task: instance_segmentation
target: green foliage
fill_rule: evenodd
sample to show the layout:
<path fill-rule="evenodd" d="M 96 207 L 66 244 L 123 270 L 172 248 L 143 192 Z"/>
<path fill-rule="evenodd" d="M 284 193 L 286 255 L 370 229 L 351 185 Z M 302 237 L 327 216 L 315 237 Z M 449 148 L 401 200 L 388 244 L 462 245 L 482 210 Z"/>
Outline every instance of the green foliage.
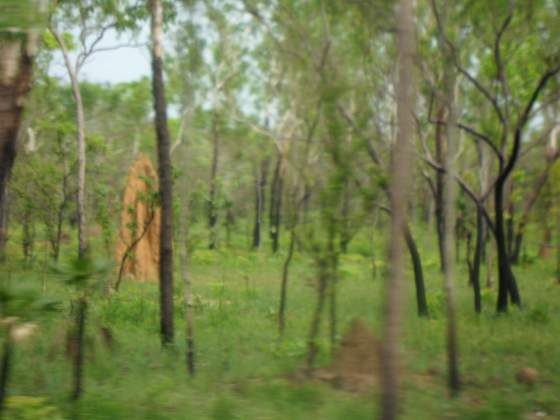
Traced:
<path fill-rule="evenodd" d="M 110 270 L 111 266 L 108 262 L 99 259 L 95 260 L 90 258 L 77 258 L 67 263 L 53 266 L 51 269 L 53 275 L 59 276 L 65 284 L 83 293 L 90 293 L 96 290 L 100 290 L 106 283 L 106 277 Z"/>
<path fill-rule="evenodd" d="M 54 298 L 39 292 L 33 284 L 30 284 L 30 279 L 23 276 L 15 285 L 5 281 L 0 288 L 0 317 L 15 317 L 22 320 L 29 320 L 49 312 L 56 311 L 59 309 L 60 301 Z"/>
<path fill-rule="evenodd" d="M 44 419 L 55 420 L 64 420 L 64 418 L 56 407 L 50 403 L 45 397 L 17 396 L 12 396 L 7 398 L 6 403 L 5 412 L 3 416 L 12 420 L 40 420 Z"/>
<path fill-rule="evenodd" d="M 2 0 L 2 12 L 0 15 L 0 40 L 12 37 L 24 35 L 30 29 L 36 29 L 41 27 L 44 23 L 46 7 L 39 7 L 39 0 Z"/>

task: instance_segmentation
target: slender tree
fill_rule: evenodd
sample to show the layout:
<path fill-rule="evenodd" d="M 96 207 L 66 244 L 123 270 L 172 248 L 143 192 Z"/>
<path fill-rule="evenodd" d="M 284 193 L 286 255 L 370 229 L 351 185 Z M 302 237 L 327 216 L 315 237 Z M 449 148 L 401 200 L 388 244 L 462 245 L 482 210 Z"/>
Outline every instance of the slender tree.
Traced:
<path fill-rule="evenodd" d="M 459 380 L 457 334 L 454 279 L 455 275 L 455 248 L 454 244 L 456 240 L 455 182 L 454 177 L 458 136 L 457 127 L 457 114 L 455 93 L 456 87 L 456 74 L 452 59 L 452 53 L 445 41 L 440 36 L 440 46 L 444 60 L 444 77 L 445 103 L 447 110 L 447 120 L 445 125 L 446 141 L 446 147 L 444 158 L 445 175 L 443 179 L 443 212 L 444 218 L 443 223 L 444 227 L 443 266 L 447 308 L 447 346 L 448 368 L 448 385 L 452 396 L 456 396 L 459 390 Z M 448 6 L 446 1 L 442 20 L 446 18 Z"/>
<path fill-rule="evenodd" d="M 391 191 L 390 195 L 392 215 L 391 222 L 390 263 L 391 263 L 390 274 L 385 293 L 383 333 L 381 356 L 381 384 L 382 388 L 380 404 L 381 410 L 381 419 L 390 420 L 397 418 L 399 395 L 398 364 L 398 345 L 401 328 L 401 295 L 404 260 L 402 231 L 406 222 L 406 210 L 408 199 L 408 190 L 410 158 L 410 144 L 414 129 L 414 123 L 412 111 L 414 100 L 414 87 L 412 74 L 414 46 L 413 25 L 413 6 L 411 0 L 400 0 L 398 12 L 398 72 L 399 70 L 397 101 L 398 135 L 392 159 L 391 176 Z"/>
<path fill-rule="evenodd" d="M 172 165 L 170 155 L 170 141 L 167 122 L 167 109 L 163 76 L 163 6 L 161 0 L 149 0 L 151 20 L 151 44 L 152 66 L 152 90 L 154 102 L 155 122 L 155 128 L 157 141 L 159 186 L 161 205 L 160 260 L 159 274 L 160 288 L 160 331 L 162 344 L 169 344 L 173 342 L 174 336 L 173 311 L 173 240 Z"/>

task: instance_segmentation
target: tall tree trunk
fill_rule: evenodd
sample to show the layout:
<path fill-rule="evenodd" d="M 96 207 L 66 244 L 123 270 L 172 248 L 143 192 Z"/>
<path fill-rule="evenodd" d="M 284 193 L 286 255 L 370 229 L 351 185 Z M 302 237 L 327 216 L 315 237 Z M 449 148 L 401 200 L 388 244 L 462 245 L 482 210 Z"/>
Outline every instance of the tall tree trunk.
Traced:
<path fill-rule="evenodd" d="M 477 314 L 481 312 L 481 299 L 480 276 L 480 268 L 483 255 L 483 249 L 485 240 L 484 229 L 484 218 L 481 209 L 477 207 L 476 228 L 476 240 L 473 264 L 471 274 L 471 282 L 474 294 L 474 303 L 475 311 Z"/>
<path fill-rule="evenodd" d="M 447 112 L 446 135 L 447 140 L 444 165 L 445 169 L 443 198 L 444 203 L 444 286 L 446 294 L 447 308 L 447 351 L 448 373 L 448 384 L 451 395 L 456 396 L 459 391 L 460 381 L 459 376 L 458 357 L 457 328 L 455 302 L 455 269 L 454 242 L 458 242 L 455 236 L 456 224 L 455 197 L 455 162 L 458 139 L 457 126 L 457 116 L 455 100 L 456 77 L 452 61 L 452 53 L 443 42 L 442 47 L 445 58 L 444 80 Z"/>
<path fill-rule="evenodd" d="M 413 68 L 414 38 L 413 31 L 414 25 L 412 0 L 400 0 L 398 15 L 398 47 L 399 79 L 397 99 L 398 136 L 393 155 L 391 171 L 391 208 L 392 212 L 390 254 L 391 269 L 390 276 L 386 289 L 381 356 L 381 393 L 380 397 L 381 415 L 382 420 L 394 420 L 397 416 L 399 397 L 398 349 L 401 330 L 402 285 L 404 260 L 402 231 L 406 222 L 406 211 L 408 199 L 410 156 L 410 145 L 414 130 L 413 110 L 414 98 Z"/>
<path fill-rule="evenodd" d="M 76 119 L 78 135 L 78 185 L 77 194 L 78 228 L 78 254 L 80 258 L 85 257 L 88 245 L 87 241 L 86 218 L 86 192 L 85 188 L 86 168 L 85 124 L 82 99 L 77 79 L 77 77 L 72 77 L 72 90 L 76 103 L 76 110 L 77 114 Z"/>
<path fill-rule="evenodd" d="M 219 138 L 218 124 L 219 124 L 217 111 L 214 110 L 212 118 L 212 158 L 210 178 L 210 187 L 208 205 L 208 224 L 210 237 L 209 244 L 209 249 L 215 249 L 217 246 L 217 225 L 218 219 L 216 199 L 217 199 L 217 177 L 219 166 L 220 143 Z"/>
<path fill-rule="evenodd" d="M 504 214 L 504 197 L 503 197 L 506 178 L 508 177 L 503 175 L 505 173 L 503 168 L 500 168 L 501 175 L 499 176 L 495 186 L 494 198 L 495 212 L 495 234 L 496 248 L 498 263 L 498 289 L 497 312 L 505 312 L 508 308 L 508 296 L 511 296 L 511 302 L 519 306 L 521 303 L 520 298 L 515 278 L 511 269 L 511 265 L 509 255 L 507 251 L 507 240 L 505 231 Z"/>
<path fill-rule="evenodd" d="M 265 198 L 265 193 L 268 169 L 269 162 L 268 159 L 264 159 L 261 163 L 260 168 L 256 168 L 255 191 L 255 222 L 253 230 L 253 241 L 252 245 L 254 249 L 259 249 L 261 242 L 261 228 L 263 219 Z"/>
<path fill-rule="evenodd" d="M 79 67 L 72 65 L 67 48 L 60 34 L 51 28 L 51 32 L 58 44 L 62 52 L 67 72 L 70 79 L 72 93 L 75 105 L 76 118 L 78 165 L 77 184 L 77 208 L 78 230 L 78 254 L 79 258 L 84 258 L 88 247 L 87 239 L 86 220 L 86 192 L 85 188 L 86 174 L 86 155 L 85 132 L 85 122 L 83 104 L 78 78 Z"/>
<path fill-rule="evenodd" d="M 509 202 L 507 208 L 508 208 L 506 218 L 506 227 L 507 247 L 508 255 L 510 256 L 510 260 L 513 260 L 513 257 L 515 245 L 515 231 L 514 227 L 515 223 L 515 214 L 516 208 L 515 204 L 512 199 L 513 186 L 511 188 L 509 194 Z"/>
<path fill-rule="evenodd" d="M 7 203 L 8 185 L 13 165 L 16 155 L 16 147 L 18 131 L 20 127 L 25 98 L 31 86 L 33 62 L 38 40 L 38 34 L 33 30 L 21 37 L 3 40 L 0 46 L 0 260 L 4 259 L 4 252 L 7 233 Z"/>
<path fill-rule="evenodd" d="M 441 273 L 445 271 L 444 245 L 445 229 L 444 196 L 444 173 L 441 171 L 436 171 L 435 194 L 434 193 L 435 209 L 436 229 L 438 242 L 438 246 L 440 261 L 440 267 Z M 435 144 L 435 158 L 437 163 L 443 168 L 446 150 L 446 140 L 444 137 L 444 130 L 442 126 L 438 124 L 436 125 Z M 443 122 L 445 115 L 445 108 L 441 107 L 438 113 L 438 120 Z"/>
<path fill-rule="evenodd" d="M 160 309 L 161 335 L 162 345 L 173 343 L 174 334 L 173 305 L 173 233 L 172 166 L 170 156 L 170 142 L 167 121 L 166 101 L 163 77 L 162 40 L 163 8 L 161 0 L 150 0 L 152 56 L 152 86 L 154 102 L 155 120 L 155 128 L 157 140 L 159 185 L 161 204 L 160 260 L 159 274 L 160 288 Z"/>
<path fill-rule="evenodd" d="M 404 237 L 410 256 L 413 267 L 418 315 L 424 317 L 428 315 L 428 309 L 426 297 L 425 286 L 423 275 L 423 270 L 420 255 L 416 243 L 407 223 L 404 229 Z"/>
<path fill-rule="evenodd" d="M 279 245 L 282 201 L 283 189 L 283 180 L 282 173 L 283 157 L 280 151 L 279 152 L 275 168 L 271 186 L 270 203 L 270 207 L 269 211 L 270 217 L 269 221 L 270 235 L 272 242 L 272 250 L 275 254 L 278 249 Z"/>

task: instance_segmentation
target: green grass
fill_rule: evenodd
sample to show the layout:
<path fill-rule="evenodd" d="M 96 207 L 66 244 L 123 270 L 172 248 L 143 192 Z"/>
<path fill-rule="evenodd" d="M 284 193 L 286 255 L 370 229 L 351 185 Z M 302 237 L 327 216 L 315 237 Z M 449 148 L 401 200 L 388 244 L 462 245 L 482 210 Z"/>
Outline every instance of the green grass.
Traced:
<path fill-rule="evenodd" d="M 64 354 L 64 333 L 70 319 L 69 294 L 54 277 L 38 274 L 30 277 L 39 287 L 65 300 L 63 311 L 40 320 L 40 332 L 30 341 L 17 346 L 9 393 L 13 396 L 44 397 L 64 418 L 107 419 L 369 419 L 376 413 L 378 389 L 366 394 L 353 394 L 316 383 L 300 384 L 287 379 L 287 375 L 301 367 L 305 356 L 307 331 L 315 300 L 314 266 L 305 256 L 297 255 L 291 268 L 285 340 L 279 344 L 276 331 L 276 311 L 283 255 L 273 256 L 266 251 L 256 253 L 240 250 L 246 247 L 239 245 L 236 249 L 213 252 L 200 249 L 193 254 L 190 268 L 195 297 L 196 378 L 189 378 L 185 366 L 184 313 L 180 275 L 176 275 L 176 345 L 163 351 L 158 340 L 159 314 L 157 285 L 124 282 L 120 291 L 109 298 L 98 296 L 91 301 L 87 328 L 89 337 L 84 398 L 75 405 L 68 400 L 71 380 L 70 364 Z M 547 413 L 547 418 L 560 418 L 560 287 L 553 282 L 554 263 L 538 261 L 515 269 L 524 302 L 523 310 L 512 309 L 508 315 L 495 316 L 495 290 L 484 290 L 484 312 L 477 317 L 473 312 L 472 295 L 462 263 L 457 278 L 460 364 L 464 390 L 458 399 L 448 398 L 445 386 L 445 311 L 441 277 L 430 236 L 420 235 L 431 316 L 428 320 L 416 317 L 412 273 L 408 270 L 402 340 L 403 371 L 402 384 L 403 419 L 522 419 L 538 411 Z M 381 245 L 377 254 L 380 270 L 376 279 L 372 279 L 367 241 L 358 238 L 352 244 L 349 254 L 342 257 L 339 293 L 339 322 L 341 333 L 353 317 L 363 317 L 378 333 L 382 306 L 384 255 Z M 515 373 L 521 367 L 532 367 L 540 371 L 541 379 L 535 387 L 528 388 L 515 382 Z M 112 353 L 102 346 L 98 330 L 103 324 L 112 328 L 116 349 Z M 10 271 L 11 281 L 26 278 L 17 259 L 12 258 L 4 272 Z M 327 364 L 329 351 L 324 323 L 319 364 Z M 436 367 L 440 373 L 430 376 L 427 371 Z M 33 270 L 43 269 L 43 264 L 37 261 Z"/>

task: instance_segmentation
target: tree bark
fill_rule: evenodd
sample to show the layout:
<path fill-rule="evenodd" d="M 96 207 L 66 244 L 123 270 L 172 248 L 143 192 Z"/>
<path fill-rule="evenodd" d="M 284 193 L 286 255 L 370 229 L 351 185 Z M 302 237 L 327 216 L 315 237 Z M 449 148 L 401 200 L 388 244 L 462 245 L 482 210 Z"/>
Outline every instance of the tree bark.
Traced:
<path fill-rule="evenodd" d="M 23 37 L 12 40 L 4 40 L 0 46 L 0 261 L 4 258 L 5 243 L 7 235 L 7 201 L 8 185 L 13 165 L 16 155 L 16 143 L 24 106 L 24 100 L 31 87 L 33 63 L 39 36 L 33 31 L 28 31 Z"/>
<path fill-rule="evenodd" d="M 398 49 L 399 79 L 397 97 L 398 136 L 393 155 L 391 173 L 391 208 L 392 212 L 391 227 L 390 259 L 391 267 L 390 277 L 386 288 L 381 356 L 381 397 L 380 401 L 381 411 L 381 419 L 386 420 L 392 420 L 397 417 L 399 397 L 398 350 L 399 337 L 401 332 L 402 283 L 404 260 L 402 231 L 406 222 L 406 211 L 408 199 L 408 192 L 410 157 L 410 144 L 414 129 L 414 123 L 412 111 L 414 100 L 414 86 L 412 78 L 414 46 L 414 34 L 413 6 L 411 0 L 400 0 L 398 15 Z"/>
<path fill-rule="evenodd" d="M 416 243 L 407 223 L 404 229 L 404 237 L 410 256 L 413 267 L 415 284 L 417 307 L 418 315 L 422 317 L 428 316 L 428 310 L 422 264 L 420 255 Z"/>
<path fill-rule="evenodd" d="M 253 230 L 253 241 L 252 245 L 253 249 L 259 249 L 261 242 L 261 228 L 263 219 L 265 198 L 265 192 L 267 179 L 268 167 L 269 163 L 268 159 L 264 159 L 261 163 L 260 168 L 256 168 L 255 191 L 255 222 Z"/>
<path fill-rule="evenodd" d="M 455 162 L 458 138 L 457 131 L 457 114 L 455 100 L 456 77 L 452 64 L 452 56 L 442 39 L 442 48 L 445 61 L 444 80 L 447 112 L 446 133 L 446 147 L 444 163 L 445 173 L 443 189 L 444 219 L 444 286 L 446 294 L 447 308 L 447 351 L 448 373 L 448 387 L 452 396 L 457 396 L 460 385 L 458 358 L 457 327 L 455 301 L 455 269 L 454 242 L 458 242 L 455 236 L 456 226 L 456 217 L 455 204 L 456 188 L 454 179 L 455 171 Z"/>
<path fill-rule="evenodd" d="M 441 171 L 436 171 L 435 194 L 434 193 L 435 209 L 436 229 L 438 241 L 438 246 L 440 261 L 440 269 L 442 273 L 445 272 L 444 244 L 445 230 L 444 197 L 444 173 Z M 444 166 L 444 157 L 446 148 L 444 136 L 444 130 L 441 124 L 436 124 L 435 145 L 435 157 L 436 161 L 440 166 Z M 445 113 L 443 107 L 441 107 L 438 114 L 438 120 L 443 121 Z"/>
<path fill-rule="evenodd" d="M 483 255 L 483 249 L 485 240 L 484 229 L 484 220 L 481 209 L 477 208 L 476 229 L 476 241 L 473 264 L 471 274 L 471 282 L 474 294 L 474 307 L 477 314 L 481 313 L 481 299 L 480 276 L 480 268 Z"/>
<path fill-rule="evenodd" d="M 173 226 L 172 165 L 170 157 L 170 141 L 167 122 L 166 102 L 163 75 L 163 50 L 162 40 L 163 8 L 161 0 L 150 0 L 152 56 L 152 86 L 155 116 L 155 128 L 157 140 L 159 186 L 161 202 L 160 262 L 159 272 L 160 294 L 160 329 L 162 344 L 166 345 L 172 343 L 174 338 L 173 297 Z"/>
<path fill-rule="evenodd" d="M 511 296 L 512 303 L 520 306 L 521 302 L 515 278 L 511 269 L 511 265 L 509 255 L 507 251 L 507 243 L 505 231 L 504 220 L 503 196 L 505 183 L 509 174 L 505 169 L 500 168 L 501 170 L 495 186 L 494 200 L 495 210 L 495 227 L 496 231 L 495 236 L 497 250 L 498 268 L 498 289 L 497 312 L 506 312 L 508 308 L 508 296 Z M 517 140 L 514 146 L 514 151 L 520 147 L 520 138 L 518 145 Z"/>
<path fill-rule="evenodd" d="M 283 189 L 283 180 L 282 173 L 283 157 L 281 153 L 279 151 L 271 186 L 270 203 L 270 210 L 269 208 L 270 216 L 269 222 L 270 232 L 270 237 L 272 241 L 272 249 L 273 253 L 277 252 L 279 245 L 282 201 Z"/>
<path fill-rule="evenodd" d="M 72 95 L 74 99 L 76 116 L 77 142 L 78 163 L 77 186 L 77 208 L 78 230 L 78 254 L 79 258 L 84 258 L 86 254 L 88 245 L 87 241 L 86 218 L 86 193 L 85 189 L 86 175 L 86 155 L 85 132 L 85 122 L 83 104 L 78 78 L 79 72 L 79 65 L 73 66 L 70 60 L 69 53 L 61 36 L 55 30 L 50 29 L 61 50 L 64 59 L 65 65 L 71 84 Z"/>

